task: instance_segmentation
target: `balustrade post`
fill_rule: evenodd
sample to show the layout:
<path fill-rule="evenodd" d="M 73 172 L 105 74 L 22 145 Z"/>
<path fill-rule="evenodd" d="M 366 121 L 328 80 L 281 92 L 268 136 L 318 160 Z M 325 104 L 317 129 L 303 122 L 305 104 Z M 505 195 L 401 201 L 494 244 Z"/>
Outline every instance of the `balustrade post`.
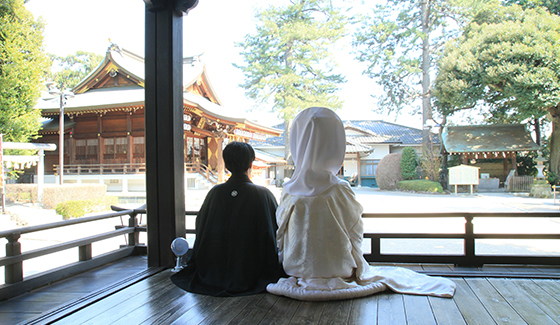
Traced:
<path fill-rule="evenodd" d="M 475 243 L 473 221 L 473 216 L 465 216 L 465 230 L 464 247 L 465 261 L 468 266 L 472 266 L 476 265 L 475 260 Z"/>
<path fill-rule="evenodd" d="M 129 233 L 128 236 L 128 245 L 131 246 L 137 246 L 139 243 L 139 231 L 137 230 L 138 224 L 137 213 L 135 212 L 130 214 L 130 217 L 128 221 L 128 226 L 131 227 L 135 228 L 135 230 L 133 233 Z"/>
<path fill-rule="evenodd" d="M 81 246 L 79 246 L 79 261 L 84 261 L 91 260 L 92 258 L 92 243 Z"/>
<path fill-rule="evenodd" d="M 12 264 L 5 266 L 5 284 L 11 284 L 23 281 L 23 262 L 17 262 Z M 14 256 L 21 255 L 21 243 L 18 241 L 21 235 L 17 233 L 8 236 L 5 238 L 9 241 L 6 245 L 6 256 Z"/>
<path fill-rule="evenodd" d="M 374 259 L 374 260 L 379 258 L 381 254 L 380 251 L 381 250 L 380 243 L 380 238 L 378 237 L 374 237 L 376 238 L 370 238 L 371 242 L 371 254 Z"/>

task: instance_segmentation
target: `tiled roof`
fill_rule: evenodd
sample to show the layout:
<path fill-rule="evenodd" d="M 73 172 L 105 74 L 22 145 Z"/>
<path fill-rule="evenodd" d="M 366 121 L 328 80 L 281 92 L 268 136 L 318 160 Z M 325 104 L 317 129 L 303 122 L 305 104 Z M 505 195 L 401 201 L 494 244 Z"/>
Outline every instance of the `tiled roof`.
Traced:
<path fill-rule="evenodd" d="M 524 125 L 520 124 L 504 124 L 502 125 L 481 125 L 459 126 L 450 126 L 445 128 L 442 135 L 445 149 L 450 153 L 492 152 L 528 151 L 539 150 L 540 146 L 535 143 Z"/>
<path fill-rule="evenodd" d="M 361 135 L 347 135 L 347 139 L 356 144 L 366 145 L 377 144 L 393 144 L 420 145 L 422 142 L 422 130 L 379 120 L 344 120 L 345 129 L 352 130 L 362 133 Z M 251 142 L 252 145 L 265 147 L 274 146 L 284 146 L 284 134 L 278 137 L 269 138 L 264 142 Z M 440 143 L 438 135 L 434 135 L 433 140 L 436 145 Z M 277 129 L 284 130 L 284 124 L 272 126 Z"/>
<path fill-rule="evenodd" d="M 346 153 L 371 153 L 373 150 L 373 148 L 348 141 L 347 140 L 346 149 Z"/>

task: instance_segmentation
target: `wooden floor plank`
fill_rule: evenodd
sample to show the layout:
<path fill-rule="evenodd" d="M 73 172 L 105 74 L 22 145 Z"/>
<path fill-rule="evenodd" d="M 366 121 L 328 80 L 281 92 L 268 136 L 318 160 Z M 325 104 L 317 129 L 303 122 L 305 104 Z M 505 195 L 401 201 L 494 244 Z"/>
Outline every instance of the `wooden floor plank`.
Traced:
<path fill-rule="evenodd" d="M 519 294 L 524 294 L 528 296 L 531 300 L 550 317 L 554 320 L 560 325 L 560 306 L 559 297 L 556 295 L 551 295 L 542 288 L 541 285 L 546 285 L 547 280 L 539 280 L 521 279 L 515 282 L 516 286 L 519 288 L 520 292 Z"/>
<path fill-rule="evenodd" d="M 427 296 L 403 295 L 404 305 L 407 320 L 408 324 L 427 325 L 435 325 L 436 323 L 432 310 L 432 309 Z"/>
<path fill-rule="evenodd" d="M 229 324 L 240 312 L 243 309 L 249 304 L 254 302 L 254 296 L 243 296 L 239 297 L 235 297 L 225 298 L 226 301 L 222 304 L 218 310 L 205 319 L 199 324 L 204 325 L 216 325 Z"/>
<path fill-rule="evenodd" d="M 363 324 L 361 325 L 377 324 L 378 302 L 378 295 L 377 294 L 366 297 L 360 298 L 352 300 L 352 309 L 350 310 L 350 314 L 348 324 Z"/>
<path fill-rule="evenodd" d="M 115 321 L 124 316 L 136 307 L 144 305 L 150 299 L 164 294 L 173 287 L 163 281 L 165 275 L 160 273 L 145 280 L 118 292 L 90 306 L 65 317 L 56 324 L 79 324 L 84 323 L 94 318 L 101 322 Z"/>
<path fill-rule="evenodd" d="M 14 313 L 16 312 L 0 312 L 0 324 L 18 324 L 32 318 L 37 316 L 41 314 L 39 313 L 23 312 Z"/>
<path fill-rule="evenodd" d="M 486 278 L 467 278 L 465 280 L 472 290 L 477 296 L 497 324 L 514 324 L 525 325 L 526 323 L 509 304 L 505 298 L 492 286 Z"/>
<path fill-rule="evenodd" d="M 289 324 L 295 313 L 299 307 L 300 301 L 299 301 L 284 297 L 280 297 L 271 307 L 268 312 L 259 324 L 271 324 L 269 325 L 278 324 Z"/>
<path fill-rule="evenodd" d="M 117 291 L 92 304 L 69 315 L 59 320 L 55 324 L 218 324 L 421 324 L 456 325 L 465 324 L 560 324 L 560 281 L 555 279 L 489 278 L 480 277 L 450 278 L 458 285 L 453 299 L 397 294 L 390 291 L 362 298 L 327 302 L 303 302 L 265 293 L 251 296 L 231 298 L 220 298 L 188 293 L 177 287 L 170 280 L 171 270 L 165 270 Z M 20 296 L 15 300 L 0 302 L 0 324 L 14 324 L 36 318 L 37 313 L 64 304 L 66 299 L 75 300 L 81 298 L 85 292 L 99 288 L 104 279 L 121 279 L 130 275 L 131 269 L 144 268 L 142 259 L 97 269 L 43 288 Z M 481 268 L 485 271 L 502 271 L 506 277 L 508 272 L 537 274 L 554 272 L 555 267 L 523 267 L 500 265 Z M 418 264 L 395 265 L 412 269 L 449 272 L 480 269 Z"/>
<path fill-rule="evenodd" d="M 452 271 L 453 269 L 450 265 L 446 264 L 422 264 L 422 270 L 425 271 L 445 272 Z"/>
<path fill-rule="evenodd" d="M 514 283 L 520 280 L 514 279 L 493 278 L 488 280 L 492 285 L 507 301 L 523 319 L 523 320 L 529 324 L 550 325 L 558 324 L 552 319 L 528 297 L 528 295 L 519 294 L 519 289 Z"/>
<path fill-rule="evenodd" d="M 404 308 L 403 295 L 391 292 L 386 292 L 378 294 L 378 324 L 381 325 L 387 324 L 388 325 L 395 325 L 406 324 L 406 316 Z"/>
<path fill-rule="evenodd" d="M 340 301 L 334 301 L 322 302 L 323 306 L 323 313 L 318 324 L 324 325 L 333 324 L 348 324 L 349 312 L 348 312 L 351 308 L 352 304 L 352 300 L 342 300 Z"/>
<path fill-rule="evenodd" d="M 484 325 L 497 324 L 495 322 L 479 299 L 471 289 L 464 279 L 460 278 L 451 278 L 457 285 L 454 297 L 455 302 L 467 324 L 472 325 Z"/>
<path fill-rule="evenodd" d="M 174 319 L 166 319 L 165 322 L 161 322 L 161 324 L 199 324 L 217 310 L 225 303 L 227 298 L 221 297 L 216 297 L 200 295 L 190 294 L 188 295 L 182 295 L 183 299 L 192 298 L 197 299 L 197 304 L 187 310 L 183 313 L 174 313 L 174 315 L 179 316 Z"/>
<path fill-rule="evenodd" d="M 147 268 L 145 256 L 131 256 L 125 258 L 63 280 L 58 281 L 0 303 L 0 324 L 12 324 L 26 321 L 65 305 L 100 289 L 116 282 L 127 276 L 143 271 Z"/>
<path fill-rule="evenodd" d="M 254 296 L 261 298 L 257 300 L 256 305 L 249 305 L 240 312 L 230 323 L 231 325 L 242 324 L 259 324 L 262 320 L 267 314 L 272 307 L 278 300 L 280 297 L 275 295 L 267 294 L 261 294 Z"/>
<path fill-rule="evenodd" d="M 289 324 L 292 325 L 299 325 L 304 324 L 308 325 L 313 324 L 318 324 L 321 318 L 325 305 L 324 303 L 308 302 L 302 301 L 299 306 L 291 320 Z"/>
<path fill-rule="evenodd" d="M 432 297 L 428 297 L 437 325 L 462 325 L 466 323 L 463 317 L 454 300 L 449 298 Z"/>
<path fill-rule="evenodd" d="M 538 280 L 540 281 L 535 280 L 535 283 L 538 283 L 541 288 L 550 294 L 555 297 L 560 297 L 560 281 L 558 280 Z"/>
<path fill-rule="evenodd" d="M 193 318 L 197 318 L 196 312 L 193 310 L 199 307 L 214 303 L 220 304 L 219 298 L 193 294 L 180 294 L 176 299 L 162 310 L 159 311 L 152 314 L 146 313 L 146 316 L 141 324 L 168 324 L 182 317 L 186 320 L 188 317 Z M 114 324 L 126 324 L 126 318 L 123 318 L 121 322 Z M 172 290 L 181 290 L 179 287 Z"/>
<path fill-rule="evenodd" d="M 209 298 L 205 296 L 190 294 L 170 283 L 170 288 L 165 295 L 159 296 L 149 300 L 143 305 L 129 312 L 135 315 L 132 318 L 124 316 L 112 324 L 121 324 L 125 325 L 132 324 L 168 324 L 192 309 L 196 306 L 201 305 Z M 131 318 L 134 322 L 130 322 Z M 213 300 L 210 304 L 215 302 Z"/>

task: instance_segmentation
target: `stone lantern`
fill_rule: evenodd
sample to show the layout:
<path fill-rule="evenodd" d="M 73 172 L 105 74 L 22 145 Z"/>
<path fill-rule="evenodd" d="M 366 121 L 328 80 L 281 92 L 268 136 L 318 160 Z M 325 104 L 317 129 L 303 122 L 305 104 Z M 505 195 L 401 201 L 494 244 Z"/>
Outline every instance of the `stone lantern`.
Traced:
<path fill-rule="evenodd" d="M 534 160 L 537 164 L 536 168 L 538 169 L 537 178 L 539 180 L 546 178 L 545 177 L 543 173 L 544 165 L 544 161 L 545 163 L 546 159 L 542 157 L 542 154 L 539 150 L 538 157 Z"/>
<path fill-rule="evenodd" d="M 546 181 L 543 172 L 545 159 L 539 151 L 538 156 L 535 160 L 537 164 L 536 168 L 538 169 L 538 173 L 535 181 L 533 186 L 531 187 L 530 194 L 531 197 L 540 198 L 548 198 L 552 197 L 552 190 L 550 184 Z"/>

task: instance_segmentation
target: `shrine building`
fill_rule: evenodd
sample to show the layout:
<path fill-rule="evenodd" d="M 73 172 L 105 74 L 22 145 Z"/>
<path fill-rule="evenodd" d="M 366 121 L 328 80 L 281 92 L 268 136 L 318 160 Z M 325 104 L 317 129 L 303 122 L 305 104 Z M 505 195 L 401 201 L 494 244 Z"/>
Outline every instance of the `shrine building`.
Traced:
<path fill-rule="evenodd" d="M 110 192 L 120 192 L 123 196 L 145 191 L 145 147 L 144 58 L 116 45 L 111 43 L 102 62 L 71 91 L 76 95 L 64 102 L 64 144 L 63 183 L 106 183 Z M 229 141 L 264 141 L 268 137 L 279 136 L 283 131 L 261 125 L 241 117 L 233 117 L 234 112 L 223 106 L 211 84 L 206 69 L 199 56 L 183 58 L 183 108 L 184 156 L 187 186 L 194 187 L 201 177 L 212 185 L 224 181 L 225 170 L 221 156 L 222 150 Z M 36 142 L 59 144 L 59 127 L 61 112 L 59 97 L 40 101 L 37 106 L 46 120 Z M 54 183 L 59 166 L 59 154 L 58 150 L 45 153 L 45 163 L 46 183 L 50 174 Z M 266 169 L 268 161 L 261 161 L 262 156 L 258 156 L 256 163 L 260 170 Z M 189 180 L 187 175 L 201 175 Z"/>

